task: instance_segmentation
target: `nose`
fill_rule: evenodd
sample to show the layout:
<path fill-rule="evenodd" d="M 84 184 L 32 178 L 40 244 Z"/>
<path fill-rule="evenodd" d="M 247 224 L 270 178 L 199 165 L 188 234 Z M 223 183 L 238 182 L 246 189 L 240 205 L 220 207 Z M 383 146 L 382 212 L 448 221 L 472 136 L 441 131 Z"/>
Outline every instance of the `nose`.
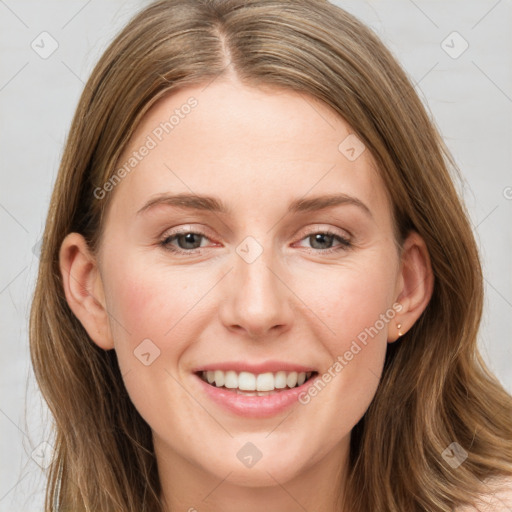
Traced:
<path fill-rule="evenodd" d="M 281 266 L 272 257 L 271 251 L 266 249 L 255 261 L 249 262 L 235 254 L 235 266 L 224 283 L 224 298 L 220 307 L 220 317 L 224 326 L 231 331 L 241 333 L 252 339 L 263 340 L 270 337 L 275 337 L 289 329 L 292 323 L 293 313 L 291 305 L 293 294 L 286 284 L 286 273 Z"/>

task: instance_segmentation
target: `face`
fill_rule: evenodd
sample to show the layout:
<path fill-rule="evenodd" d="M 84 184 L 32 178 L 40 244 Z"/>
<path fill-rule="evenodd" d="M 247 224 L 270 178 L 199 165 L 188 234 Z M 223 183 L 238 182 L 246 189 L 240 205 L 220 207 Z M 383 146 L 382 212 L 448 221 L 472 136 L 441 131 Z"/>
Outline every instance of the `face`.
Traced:
<path fill-rule="evenodd" d="M 281 89 L 255 89 L 234 82 L 217 80 L 207 87 L 186 88 L 159 101 L 144 118 L 119 162 L 122 180 L 114 186 L 98 257 L 99 268 L 112 337 L 127 391 L 140 414 L 151 427 L 157 452 L 168 461 L 183 461 L 196 471 L 222 478 L 231 472 L 231 481 L 255 486 L 269 483 L 269 473 L 280 483 L 304 473 L 322 461 L 342 459 L 347 452 L 351 430 L 364 414 L 376 392 L 388 342 L 398 314 L 394 308 L 400 287 L 400 259 L 394 239 L 391 205 L 372 158 L 344 120 L 312 97 Z M 195 195 L 197 200 L 173 198 L 178 195 Z"/>

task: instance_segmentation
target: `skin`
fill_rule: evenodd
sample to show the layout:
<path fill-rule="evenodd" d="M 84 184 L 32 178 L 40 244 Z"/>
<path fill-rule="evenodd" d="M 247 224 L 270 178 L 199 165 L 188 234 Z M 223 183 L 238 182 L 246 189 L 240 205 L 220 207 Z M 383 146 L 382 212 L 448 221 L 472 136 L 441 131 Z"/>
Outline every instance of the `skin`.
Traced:
<path fill-rule="evenodd" d="M 345 480 L 350 434 L 376 394 L 387 346 L 398 338 L 397 323 L 405 334 L 425 308 L 431 296 L 433 281 L 427 249 L 420 236 L 412 232 L 400 251 L 394 240 L 391 203 L 368 149 L 352 162 L 337 147 L 352 131 L 349 125 L 324 103 L 289 90 L 251 88 L 230 77 L 202 87 L 188 87 L 160 100 L 143 118 L 119 163 L 142 145 L 149 133 L 193 95 L 199 104 L 114 188 L 98 255 L 91 254 L 81 234 L 68 234 L 61 247 L 61 269 L 68 303 L 97 345 L 116 351 L 126 388 L 135 406 L 152 430 L 166 510 L 295 512 L 301 510 L 335 511 L 335 489 L 340 489 Z M 365 329 L 371 326 L 397 302 L 403 307 L 308 405 L 294 404 L 290 409 L 270 418 L 244 418 L 224 410 L 206 397 L 191 370 L 197 366 L 222 361 L 285 361 L 315 367 L 322 375 Z M 138 214 L 138 210 L 161 193 L 183 193 L 216 195 L 232 209 L 231 214 L 180 209 L 162 204 Z M 290 200 L 337 192 L 355 197 L 368 206 L 370 213 L 351 203 L 320 211 L 286 214 Z M 194 239 L 202 252 L 175 254 L 158 244 L 175 229 L 205 234 Z M 263 253 L 250 264 L 237 254 L 237 246 L 250 235 L 263 247 Z M 161 353 L 148 367 L 134 357 L 134 349 L 148 337 Z M 245 467 L 235 455 L 249 441 L 264 455 L 252 468 Z M 351 248 L 344 247 L 336 238 L 316 241 L 312 235 L 329 229 L 351 241 Z M 188 252 L 186 241 L 175 239 L 168 244 Z"/>

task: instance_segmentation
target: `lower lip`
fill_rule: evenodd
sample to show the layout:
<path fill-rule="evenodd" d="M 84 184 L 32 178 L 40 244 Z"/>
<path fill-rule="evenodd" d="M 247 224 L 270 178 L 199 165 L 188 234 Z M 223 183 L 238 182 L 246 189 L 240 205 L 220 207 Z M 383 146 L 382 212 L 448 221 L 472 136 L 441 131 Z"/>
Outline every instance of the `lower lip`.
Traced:
<path fill-rule="evenodd" d="M 261 396 L 251 396 L 239 394 L 235 391 L 228 391 L 224 388 L 218 388 L 207 383 L 199 376 L 195 375 L 207 396 L 216 403 L 231 412 L 243 417 L 258 418 L 274 416 L 284 411 L 298 401 L 298 397 L 312 384 L 316 377 L 311 378 L 302 385 L 292 389 L 281 391 L 271 395 Z"/>

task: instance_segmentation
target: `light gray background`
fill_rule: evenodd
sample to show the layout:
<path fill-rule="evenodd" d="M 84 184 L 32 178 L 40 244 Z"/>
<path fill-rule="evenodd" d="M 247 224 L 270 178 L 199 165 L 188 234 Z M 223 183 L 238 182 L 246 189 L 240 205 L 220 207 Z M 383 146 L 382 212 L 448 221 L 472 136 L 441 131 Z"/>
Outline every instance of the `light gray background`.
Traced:
<path fill-rule="evenodd" d="M 42 509 L 44 470 L 37 464 L 45 461 L 30 455 L 42 442 L 51 441 L 44 408 L 30 367 L 27 332 L 28 313 L 38 264 L 36 245 L 42 233 L 50 195 L 70 122 L 85 81 L 103 50 L 114 35 L 146 1 L 73 1 L 0 0 L 0 224 L 2 244 L 0 274 L 1 350 L 0 397 L 0 511 L 33 511 Z M 512 320 L 512 152 L 511 148 L 512 118 L 512 2 L 508 0 L 414 0 L 337 0 L 337 4 L 359 17 L 373 28 L 402 63 L 429 109 L 463 173 L 465 182 L 459 189 L 464 194 L 483 258 L 486 287 L 486 304 L 479 342 L 484 357 L 508 391 L 512 393 L 511 346 Z M 40 41 L 43 30 L 58 42 L 58 49 L 45 60 L 30 47 L 33 40 Z M 446 37 L 456 30 L 470 47 L 456 59 L 452 57 L 462 49 L 463 40 L 457 36 Z M 449 56 L 441 44 L 453 47 Z"/>

